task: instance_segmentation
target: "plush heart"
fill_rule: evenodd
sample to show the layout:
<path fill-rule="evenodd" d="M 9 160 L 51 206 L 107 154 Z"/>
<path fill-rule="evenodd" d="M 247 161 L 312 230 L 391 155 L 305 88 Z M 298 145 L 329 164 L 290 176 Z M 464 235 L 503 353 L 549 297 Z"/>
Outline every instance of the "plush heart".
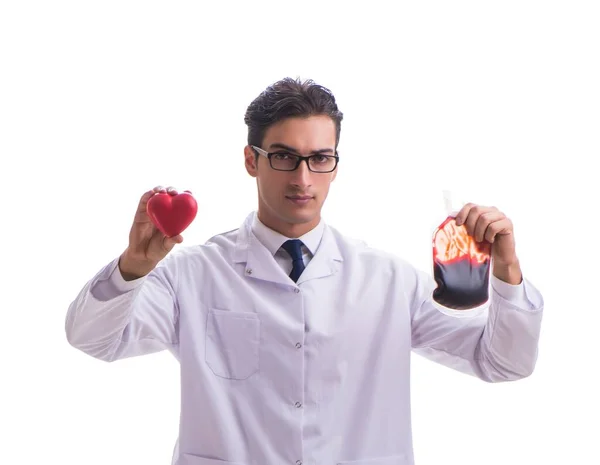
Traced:
<path fill-rule="evenodd" d="M 193 221 L 197 213 L 197 203 L 193 196 L 188 192 L 183 192 L 176 195 L 172 195 L 167 193 L 158 193 L 153 195 L 147 203 L 147 212 L 151 220 L 158 229 L 167 237 L 173 237 L 184 231 Z"/>

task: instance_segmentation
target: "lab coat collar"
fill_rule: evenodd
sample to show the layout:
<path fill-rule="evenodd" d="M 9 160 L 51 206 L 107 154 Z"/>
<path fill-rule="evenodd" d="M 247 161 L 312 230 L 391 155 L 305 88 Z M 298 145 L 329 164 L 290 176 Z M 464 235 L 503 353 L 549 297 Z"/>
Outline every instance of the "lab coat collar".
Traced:
<path fill-rule="evenodd" d="M 233 256 L 234 263 L 246 263 L 245 273 L 247 277 L 269 281 L 287 285 L 295 284 L 277 263 L 272 252 L 260 242 L 252 230 L 256 212 L 251 212 L 240 228 Z M 298 285 L 309 280 L 330 276 L 338 270 L 339 264 L 343 259 L 337 243 L 331 230 L 326 224 L 322 223 L 322 237 L 312 258 L 296 284 Z"/>
<path fill-rule="evenodd" d="M 257 214 L 253 213 L 251 220 L 251 230 L 255 236 L 270 252 L 274 256 L 281 247 L 289 238 L 273 230 L 260 221 Z M 322 219 L 317 226 L 299 238 L 310 253 L 314 256 L 320 244 L 323 235 L 324 223 Z"/>

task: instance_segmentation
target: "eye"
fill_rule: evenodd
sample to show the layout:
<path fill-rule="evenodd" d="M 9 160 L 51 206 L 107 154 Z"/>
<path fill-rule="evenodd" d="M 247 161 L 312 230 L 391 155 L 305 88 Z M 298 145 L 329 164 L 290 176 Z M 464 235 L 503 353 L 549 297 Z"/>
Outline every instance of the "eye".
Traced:
<path fill-rule="evenodd" d="M 324 155 L 315 155 L 313 159 L 316 163 L 327 163 L 329 159 L 329 157 Z"/>
<path fill-rule="evenodd" d="M 294 157 L 294 156 L 288 153 L 284 152 L 277 152 L 279 153 L 274 153 L 272 157 L 276 159 L 277 160 L 283 161 L 288 160 Z"/>

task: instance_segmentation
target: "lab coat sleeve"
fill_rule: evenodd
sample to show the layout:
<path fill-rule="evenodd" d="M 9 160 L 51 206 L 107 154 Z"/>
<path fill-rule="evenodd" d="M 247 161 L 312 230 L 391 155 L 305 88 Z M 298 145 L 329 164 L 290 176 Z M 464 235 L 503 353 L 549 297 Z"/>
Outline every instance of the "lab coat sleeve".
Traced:
<path fill-rule="evenodd" d="M 491 276 L 490 306 L 483 311 L 472 316 L 460 317 L 449 315 L 436 308 L 432 303 L 432 292 L 436 285 L 431 277 L 418 271 L 418 277 L 415 289 L 412 312 L 412 346 L 414 352 L 445 366 L 476 377 L 487 382 L 513 381 L 530 376 L 534 370 L 537 359 L 544 303 L 541 293 L 531 282 L 525 279 L 518 285 L 511 285 Z"/>
<path fill-rule="evenodd" d="M 125 281 L 118 270 L 118 257 L 102 269 L 90 280 L 86 283 L 68 309 L 65 326 L 67 340 L 72 346 L 93 357 L 108 362 L 157 352 L 167 349 L 175 353 L 178 348 L 177 328 L 178 316 L 173 271 L 166 265 L 167 259 L 162 262 L 147 276 L 131 281 Z"/>

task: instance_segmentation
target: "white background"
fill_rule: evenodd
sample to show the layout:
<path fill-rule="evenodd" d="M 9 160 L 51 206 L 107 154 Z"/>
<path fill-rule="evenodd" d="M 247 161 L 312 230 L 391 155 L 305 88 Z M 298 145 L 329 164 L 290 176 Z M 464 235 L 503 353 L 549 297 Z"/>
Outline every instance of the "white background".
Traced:
<path fill-rule="evenodd" d="M 444 214 L 441 190 L 448 187 L 463 200 L 497 206 L 514 220 L 519 255 L 526 275 L 543 293 L 546 304 L 538 366 L 533 376 L 517 383 L 489 385 L 416 357 L 412 376 L 416 464 L 511 465 L 556 463 L 599 464 L 598 300 L 598 168 L 600 121 L 600 17 L 595 1 L 480 1 L 360 2 L 285 2 L 3 1 L 0 10 L 0 144 L 2 277 L 1 281 L 0 464 L 15 465 L 56 462 L 65 465 L 169 464 L 178 426 L 178 377 L 176 361 L 165 353 L 105 365 L 69 347 L 64 334 L 64 320 L 69 303 L 98 269 L 122 251 L 140 194 L 159 183 L 192 190 L 200 204 L 199 216 L 184 235 L 186 245 L 205 241 L 211 236 L 237 227 L 256 204 L 255 184 L 243 168 L 244 112 L 251 100 L 269 84 L 285 76 L 312 78 L 332 89 L 345 116 L 340 147 L 340 170 L 323 213 L 327 221 L 347 234 L 407 258 L 419 268 L 430 270 L 430 236 Z"/>

